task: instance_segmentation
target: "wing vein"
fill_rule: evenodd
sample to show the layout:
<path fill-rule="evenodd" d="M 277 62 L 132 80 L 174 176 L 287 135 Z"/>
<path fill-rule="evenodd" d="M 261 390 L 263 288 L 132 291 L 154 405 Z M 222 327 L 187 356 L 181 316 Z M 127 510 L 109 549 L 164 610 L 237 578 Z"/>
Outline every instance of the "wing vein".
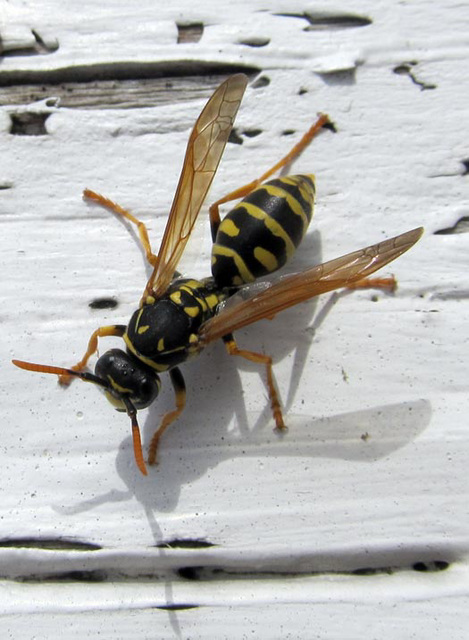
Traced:
<path fill-rule="evenodd" d="M 269 287 L 232 305 L 228 305 L 222 309 L 220 313 L 203 324 L 199 332 L 199 338 L 202 346 L 234 331 L 265 318 L 271 318 L 281 311 L 315 296 L 353 284 L 367 277 L 401 255 L 415 244 L 423 232 L 423 228 L 417 228 L 377 244 L 345 255 L 299 273 L 286 276 Z"/>
<path fill-rule="evenodd" d="M 234 120 L 247 84 L 247 77 L 243 74 L 237 74 L 232 76 L 219 86 L 207 103 L 196 122 L 190 135 L 182 170 L 167 222 L 156 265 L 147 283 L 142 297 L 141 304 L 145 301 L 148 295 L 158 298 L 164 294 L 172 280 L 178 263 L 182 255 L 216 171 L 232 128 Z"/>

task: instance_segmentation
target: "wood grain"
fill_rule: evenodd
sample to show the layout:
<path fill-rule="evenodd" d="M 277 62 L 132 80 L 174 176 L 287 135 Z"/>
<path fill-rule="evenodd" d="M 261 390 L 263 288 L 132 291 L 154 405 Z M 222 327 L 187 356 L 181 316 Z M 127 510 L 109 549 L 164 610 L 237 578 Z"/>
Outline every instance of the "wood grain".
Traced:
<path fill-rule="evenodd" d="M 40 3 L 4 3 L 1 25 L 0 107 L 1 385 L 3 417 L 0 551 L 2 598 L 0 628 L 17 638 L 33 637 L 29 613 L 34 613 L 34 637 L 52 638 L 58 621 L 66 620 L 69 637 L 98 632 L 104 637 L 395 637 L 464 638 L 467 634 L 468 566 L 467 395 L 468 201 L 468 16 L 463 2 L 357 2 L 349 12 L 312 13 L 309 7 L 285 11 L 285 3 L 188 3 L 68 3 L 46 0 Z M 318 189 L 315 222 L 289 269 L 297 271 L 421 225 L 427 230 L 419 245 L 391 265 L 400 287 L 394 296 L 364 291 L 324 298 L 238 333 L 240 346 L 272 354 L 290 429 L 283 439 L 273 433 L 262 375 L 254 366 L 233 361 L 218 344 L 187 365 L 188 409 L 161 442 L 160 465 L 144 480 L 134 467 L 127 418 L 113 411 L 95 389 L 78 382 L 65 392 L 51 378 L 13 369 L 12 357 L 67 367 L 80 357 L 91 332 L 99 325 L 127 322 L 149 276 L 133 236 L 116 218 L 80 200 L 85 186 L 113 198 L 148 224 L 154 249 L 161 238 L 191 126 L 216 83 L 244 67 L 252 78 L 235 125 L 238 144 L 229 144 L 211 192 L 211 201 L 260 174 L 306 131 L 319 111 L 329 113 L 338 133 L 326 132 L 294 163 L 294 172 L 315 172 Z M 211 244 L 205 216 L 186 257 L 191 276 L 207 276 Z M 145 444 L 173 401 L 167 384 L 159 401 L 141 419 Z M 203 24 L 199 42 L 178 42 L 178 24 Z M 105 297 L 118 302 L 115 308 L 93 308 L 92 302 Z M 34 127 L 12 132 L 14 118 Z"/>

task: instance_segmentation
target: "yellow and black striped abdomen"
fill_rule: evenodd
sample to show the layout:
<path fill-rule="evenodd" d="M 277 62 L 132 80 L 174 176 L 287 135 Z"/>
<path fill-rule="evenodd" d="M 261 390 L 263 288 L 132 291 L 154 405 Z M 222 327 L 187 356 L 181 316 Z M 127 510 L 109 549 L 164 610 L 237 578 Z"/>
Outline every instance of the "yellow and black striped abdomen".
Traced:
<path fill-rule="evenodd" d="M 219 287 L 238 286 L 273 272 L 282 267 L 295 251 L 302 239 L 312 217 L 315 191 L 314 177 L 310 175 L 294 175 L 272 180 L 256 188 L 244 199 L 233 208 L 221 222 L 212 251 L 212 274 Z"/>

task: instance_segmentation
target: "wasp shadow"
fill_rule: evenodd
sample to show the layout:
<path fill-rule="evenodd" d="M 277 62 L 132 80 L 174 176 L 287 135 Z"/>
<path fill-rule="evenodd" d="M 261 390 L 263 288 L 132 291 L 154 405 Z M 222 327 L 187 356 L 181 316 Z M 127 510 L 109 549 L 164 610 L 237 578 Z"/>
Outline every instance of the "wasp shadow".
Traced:
<path fill-rule="evenodd" d="M 161 539 L 156 513 L 170 513 L 176 509 L 182 487 L 202 477 L 223 462 L 237 458 L 260 457 L 323 459 L 335 459 L 368 464 L 387 457 L 415 440 L 429 425 L 431 418 L 431 405 L 426 399 L 379 406 L 364 410 L 317 418 L 311 416 L 289 415 L 290 428 L 288 434 L 278 434 L 269 427 L 243 433 L 238 429 L 228 429 L 227 414 L 221 406 L 208 416 L 205 402 L 195 402 L 186 414 L 166 435 L 159 452 L 159 464 L 149 469 L 149 475 L 145 477 L 140 474 L 134 464 L 131 437 L 125 438 L 119 449 L 116 460 L 117 471 L 128 490 L 115 490 L 59 511 L 67 516 L 96 508 L 103 504 L 137 499 L 144 510 L 156 541 Z M 257 415 L 249 412 L 248 419 L 256 419 Z"/>

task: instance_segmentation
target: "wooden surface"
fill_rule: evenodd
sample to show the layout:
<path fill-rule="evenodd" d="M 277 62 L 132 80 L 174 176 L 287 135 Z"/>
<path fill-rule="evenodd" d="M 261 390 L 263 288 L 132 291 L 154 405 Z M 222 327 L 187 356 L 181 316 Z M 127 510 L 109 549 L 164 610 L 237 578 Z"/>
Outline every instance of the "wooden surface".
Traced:
<path fill-rule="evenodd" d="M 1 4 L 0 125 L 1 396 L 2 416 L 0 531 L 0 629 L 7 638 L 52 638 L 66 627 L 68 638 L 100 633 L 100 637 L 433 638 L 467 638 L 469 576 L 468 553 L 468 255 L 469 177 L 467 60 L 469 51 L 469 11 L 464 3 L 412 1 L 399 3 L 361 1 L 320 14 L 316 5 L 278 2 L 191 3 L 62 2 Z M 154 248 L 161 238 L 190 130 L 205 101 L 222 78 L 244 68 L 251 80 L 236 123 L 237 144 L 229 144 L 211 192 L 211 201 L 261 173 L 297 140 L 321 110 L 330 114 L 338 133 L 324 132 L 293 166 L 294 172 L 315 172 L 318 190 L 315 221 L 289 269 L 296 271 L 421 225 L 427 230 L 419 245 L 387 269 L 400 281 L 396 295 L 365 291 L 320 298 L 238 334 L 240 345 L 271 353 L 290 430 L 282 439 L 273 432 L 261 370 L 226 356 L 220 344 L 184 367 L 188 391 L 188 410 L 162 440 L 159 466 L 143 479 L 134 466 L 127 416 L 115 413 L 95 389 L 77 382 L 64 392 L 51 377 L 25 373 L 9 364 L 12 357 L 65 366 L 77 361 L 96 326 L 127 322 L 145 285 L 145 263 L 133 236 L 117 219 L 80 199 L 84 186 L 106 193 L 148 223 Z M 211 244 L 206 213 L 183 266 L 192 276 L 208 275 Z M 145 444 L 173 399 L 166 378 L 162 397 L 140 419 Z M 115 309 L 91 309 L 89 304 L 106 296 L 119 302 Z"/>

